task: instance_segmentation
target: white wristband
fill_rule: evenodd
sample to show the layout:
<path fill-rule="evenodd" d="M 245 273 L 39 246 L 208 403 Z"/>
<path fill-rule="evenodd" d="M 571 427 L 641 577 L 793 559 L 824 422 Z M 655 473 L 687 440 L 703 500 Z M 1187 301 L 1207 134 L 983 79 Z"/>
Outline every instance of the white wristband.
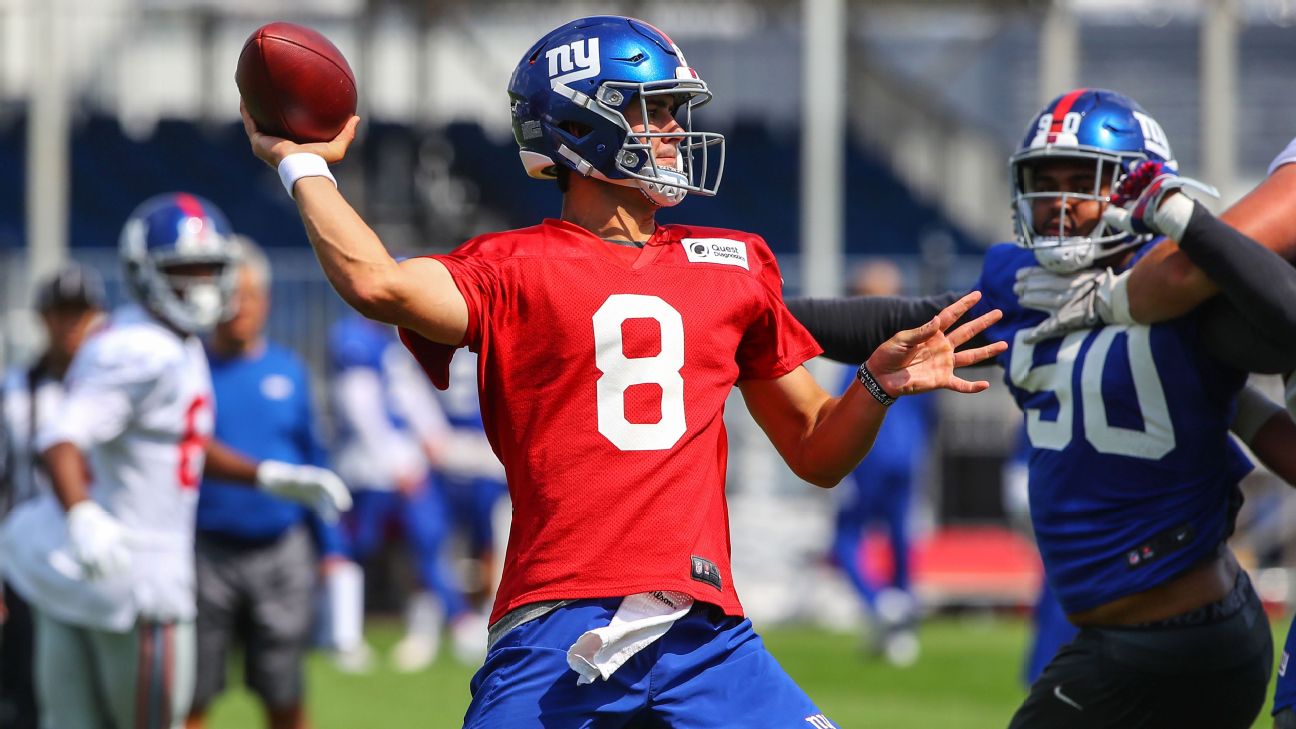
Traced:
<path fill-rule="evenodd" d="M 294 197 L 294 184 L 303 177 L 324 177 L 331 181 L 336 188 L 337 183 L 330 171 L 327 163 L 321 156 L 311 153 L 292 153 L 283 158 L 278 165 L 277 170 L 282 183 L 290 197 Z"/>
<path fill-rule="evenodd" d="M 1193 200 L 1184 194 L 1175 194 L 1171 192 L 1164 200 L 1160 202 L 1154 213 L 1154 220 L 1148 221 L 1164 235 L 1174 241 L 1182 241 L 1186 228 L 1190 221 L 1195 206 Z"/>
<path fill-rule="evenodd" d="M 1268 167 L 1267 174 L 1271 175 L 1280 167 L 1289 163 L 1296 162 L 1296 139 L 1293 139 L 1273 160 Z"/>

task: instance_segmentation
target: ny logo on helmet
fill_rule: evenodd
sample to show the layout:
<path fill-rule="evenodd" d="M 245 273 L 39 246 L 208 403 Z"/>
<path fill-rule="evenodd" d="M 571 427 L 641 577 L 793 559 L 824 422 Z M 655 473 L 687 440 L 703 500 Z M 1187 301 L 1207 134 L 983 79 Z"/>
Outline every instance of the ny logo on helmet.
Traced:
<path fill-rule="evenodd" d="M 1133 116 L 1140 126 L 1144 139 L 1145 148 L 1167 160 L 1171 160 L 1172 156 L 1167 137 L 1159 123 L 1146 114 L 1138 111 L 1132 111 Z"/>
<path fill-rule="evenodd" d="M 594 77 L 601 72 L 599 53 L 599 38 L 593 38 L 576 40 L 569 44 L 558 46 L 547 51 L 546 56 L 549 66 L 549 75 L 552 87 L 556 90 L 572 82 Z"/>

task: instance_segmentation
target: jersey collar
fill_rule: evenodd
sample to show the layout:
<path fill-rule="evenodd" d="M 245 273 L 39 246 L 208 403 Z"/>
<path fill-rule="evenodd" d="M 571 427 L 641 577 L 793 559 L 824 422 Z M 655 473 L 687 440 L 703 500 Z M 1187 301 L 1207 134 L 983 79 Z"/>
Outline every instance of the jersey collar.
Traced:
<path fill-rule="evenodd" d="M 573 223 L 559 219 L 547 218 L 542 222 L 548 230 L 563 236 L 568 236 L 581 246 L 620 268 L 629 271 L 639 271 L 649 266 L 666 246 L 675 241 L 670 226 L 659 225 L 633 259 L 624 256 L 624 250 L 616 250 L 619 246 L 604 240 L 591 231 Z"/>

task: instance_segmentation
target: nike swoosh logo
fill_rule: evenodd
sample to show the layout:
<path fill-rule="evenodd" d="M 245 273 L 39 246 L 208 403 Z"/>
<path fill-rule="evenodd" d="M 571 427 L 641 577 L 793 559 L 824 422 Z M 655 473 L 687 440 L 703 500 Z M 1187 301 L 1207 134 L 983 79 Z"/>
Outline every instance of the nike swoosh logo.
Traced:
<path fill-rule="evenodd" d="M 1053 693 L 1056 698 L 1079 711 L 1083 711 L 1083 707 L 1078 703 L 1069 697 L 1063 694 L 1061 684 L 1054 687 Z"/>

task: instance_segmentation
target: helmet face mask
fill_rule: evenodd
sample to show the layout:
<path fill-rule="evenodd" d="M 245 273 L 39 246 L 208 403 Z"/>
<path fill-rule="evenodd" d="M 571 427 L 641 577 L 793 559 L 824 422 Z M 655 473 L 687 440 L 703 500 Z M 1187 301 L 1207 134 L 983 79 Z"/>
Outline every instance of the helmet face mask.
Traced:
<path fill-rule="evenodd" d="M 1059 153 L 1027 154 L 1015 158 L 1013 164 L 1014 190 L 1014 219 L 1018 240 L 1033 250 L 1040 265 L 1056 272 L 1068 273 L 1092 266 L 1096 261 L 1142 243 L 1123 232 L 1111 229 L 1101 217 L 1101 212 L 1110 201 L 1110 195 L 1120 178 L 1127 160 L 1100 150 L 1088 150 L 1086 154 L 1076 155 Z M 1068 187 L 1052 177 L 1050 167 L 1084 171 L 1085 185 Z"/>
<path fill-rule="evenodd" d="M 521 60 L 510 83 L 514 132 L 525 168 L 531 177 L 554 178 L 556 165 L 564 165 L 580 175 L 639 189 L 657 206 L 676 205 L 688 192 L 714 196 L 720 183 L 724 164 L 724 140 L 721 133 L 694 131 L 692 112 L 712 97 L 705 82 L 686 63 L 682 53 L 666 35 L 642 21 L 616 16 L 599 16 L 575 20 L 547 34 Z M 649 103 L 666 95 L 674 99 L 676 123 L 670 129 L 654 130 L 650 126 Z M 677 153 L 674 168 L 658 164 L 653 145 L 675 144 Z M 636 105 L 643 127 L 630 122 L 631 105 Z"/>
<path fill-rule="evenodd" d="M 142 203 L 128 220 L 122 231 L 120 249 L 127 281 L 132 294 L 141 305 L 176 329 L 189 334 L 206 332 L 231 313 L 236 276 L 237 255 L 228 224 L 223 215 L 214 205 L 193 195 L 175 193 L 156 196 Z"/>
<path fill-rule="evenodd" d="M 689 192 L 713 196 L 717 191 L 723 167 L 723 136 L 717 133 L 684 131 L 692 129 L 692 110 L 708 102 L 712 97 L 705 84 L 699 80 L 695 83 L 659 82 L 635 84 L 608 82 L 602 95 L 630 93 L 631 104 L 637 104 L 642 125 L 631 125 L 624 113 L 617 112 L 618 120 L 626 132 L 620 153 L 616 157 L 616 168 L 627 178 L 644 183 L 639 186 L 656 205 L 665 206 L 677 204 Z M 675 114 L 678 129 L 651 132 L 649 101 L 664 96 L 673 97 L 676 103 Z M 676 146 L 676 164 L 672 167 L 659 166 L 653 144 L 654 139 Z M 714 178 L 709 180 L 711 147 L 716 147 L 719 160 Z"/>
<path fill-rule="evenodd" d="M 1032 249 L 1040 265 L 1058 273 L 1071 273 L 1091 266 L 1105 258 L 1148 242 L 1151 235 L 1133 236 L 1110 228 L 1101 219 L 1101 213 L 1121 176 L 1137 161 L 1149 159 L 1175 165 L 1162 129 L 1133 99 L 1102 89 L 1078 89 L 1053 100 L 1035 119 L 1018 151 L 1010 158 L 1014 228 L 1019 245 Z M 1051 166 L 1067 165 L 1076 170 L 1092 165 L 1083 185 L 1066 185 L 1039 173 Z M 1044 211 L 1049 211 L 1047 218 L 1040 219 Z M 1042 176 L 1047 184 L 1038 184 Z"/>

